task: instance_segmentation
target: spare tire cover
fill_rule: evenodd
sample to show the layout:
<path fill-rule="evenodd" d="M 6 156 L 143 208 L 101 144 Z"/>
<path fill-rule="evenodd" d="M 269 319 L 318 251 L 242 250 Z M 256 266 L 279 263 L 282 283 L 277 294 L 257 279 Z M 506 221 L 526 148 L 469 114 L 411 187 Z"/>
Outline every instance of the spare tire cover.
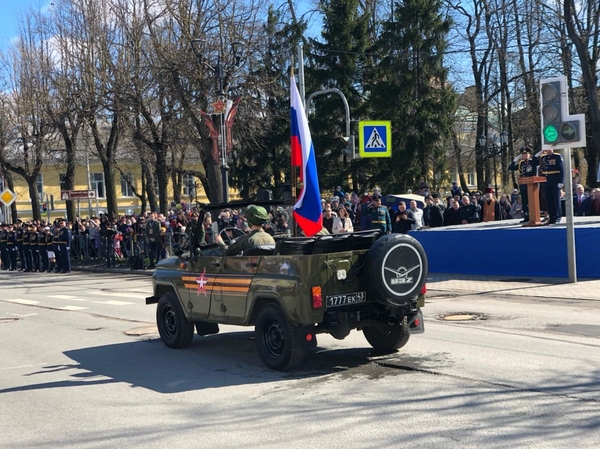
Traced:
<path fill-rule="evenodd" d="M 389 234 L 376 241 L 369 250 L 366 264 L 367 288 L 370 293 L 377 295 L 380 299 L 393 304 L 401 305 L 406 303 L 407 299 L 414 299 L 418 297 L 426 281 L 428 273 L 428 263 L 424 249 L 418 241 L 406 234 Z"/>

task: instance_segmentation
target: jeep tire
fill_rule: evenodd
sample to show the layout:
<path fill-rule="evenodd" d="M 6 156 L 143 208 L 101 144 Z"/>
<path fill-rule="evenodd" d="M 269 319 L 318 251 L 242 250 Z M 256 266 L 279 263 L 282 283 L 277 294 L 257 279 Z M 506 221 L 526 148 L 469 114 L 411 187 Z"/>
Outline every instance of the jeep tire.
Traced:
<path fill-rule="evenodd" d="M 161 338 L 165 345 L 169 347 L 178 349 L 188 347 L 191 343 L 194 336 L 194 323 L 187 320 L 179 301 L 174 292 L 169 292 L 162 295 L 158 302 L 156 314 L 157 327 Z"/>
<path fill-rule="evenodd" d="M 400 323 L 391 323 L 388 325 L 377 325 L 365 327 L 363 330 L 364 336 L 371 346 L 377 351 L 387 353 L 392 352 L 406 345 L 410 337 L 409 327 L 406 316 Z"/>
<path fill-rule="evenodd" d="M 389 234 L 378 239 L 368 251 L 365 269 L 368 281 L 368 293 L 383 302 L 395 305 L 404 305 L 409 300 L 413 300 L 417 298 L 426 282 L 428 271 L 428 264 L 424 249 L 418 241 L 406 234 Z"/>
<path fill-rule="evenodd" d="M 258 352 L 265 365 L 274 370 L 279 371 L 283 371 L 297 367 L 303 360 L 305 351 L 301 345 L 299 327 L 293 324 L 278 305 L 270 304 L 264 307 L 260 312 L 256 321 L 255 330 L 255 338 Z"/>

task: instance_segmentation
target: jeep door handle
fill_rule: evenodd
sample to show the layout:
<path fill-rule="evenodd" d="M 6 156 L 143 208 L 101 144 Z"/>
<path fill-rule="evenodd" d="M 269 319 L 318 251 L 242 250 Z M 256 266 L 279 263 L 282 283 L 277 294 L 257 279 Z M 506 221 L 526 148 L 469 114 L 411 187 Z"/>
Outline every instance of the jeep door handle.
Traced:
<path fill-rule="evenodd" d="M 258 267 L 258 263 L 248 262 L 250 263 L 246 263 L 246 267 L 249 268 L 254 268 Z"/>
<path fill-rule="evenodd" d="M 211 262 L 210 265 L 214 267 L 220 267 L 221 265 L 221 263 L 219 262 Z"/>

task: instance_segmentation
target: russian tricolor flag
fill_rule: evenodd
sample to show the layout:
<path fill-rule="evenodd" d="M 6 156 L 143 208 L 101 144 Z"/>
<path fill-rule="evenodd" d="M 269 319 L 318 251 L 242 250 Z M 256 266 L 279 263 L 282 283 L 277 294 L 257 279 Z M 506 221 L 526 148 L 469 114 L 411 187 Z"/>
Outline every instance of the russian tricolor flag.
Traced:
<path fill-rule="evenodd" d="M 294 218 L 306 236 L 312 236 L 322 229 L 322 214 L 315 153 L 304 109 L 294 77 L 291 77 L 291 143 L 292 165 L 300 166 L 300 178 L 303 183 L 302 191 L 294 207 Z"/>

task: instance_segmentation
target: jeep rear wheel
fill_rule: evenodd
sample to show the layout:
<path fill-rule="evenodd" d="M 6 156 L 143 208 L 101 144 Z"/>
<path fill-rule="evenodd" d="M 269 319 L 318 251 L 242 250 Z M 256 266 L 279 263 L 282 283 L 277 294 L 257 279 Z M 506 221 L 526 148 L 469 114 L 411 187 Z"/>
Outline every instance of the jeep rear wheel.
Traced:
<path fill-rule="evenodd" d="M 426 281 L 428 270 L 428 264 L 424 249 L 418 241 L 408 235 L 400 234 L 390 234 L 378 239 L 369 250 L 365 267 L 368 281 L 368 291 L 372 296 L 395 305 L 404 305 L 409 300 L 417 298 Z"/>
<path fill-rule="evenodd" d="M 304 357 L 304 350 L 301 345 L 300 339 L 299 328 L 291 322 L 279 307 L 271 304 L 264 307 L 259 314 L 256 322 L 255 333 L 255 338 L 257 346 L 257 350 L 262 360 L 269 368 L 279 371 L 284 371 L 298 366 L 302 361 Z"/>
<path fill-rule="evenodd" d="M 394 323 L 377 325 L 365 327 L 363 331 L 365 338 L 374 349 L 381 352 L 392 352 L 406 345 L 410 337 L 409 327 L 406 316 L 400 323 Z"/>
<path fill-rule="evenodd" d="M 161 338 L 165 345 L 169 347 L 178 349 L 187 347 L 191 344 L 194 334 L 194 323 L 188 321 L 176 295 L 172 291 L 162 295 L 158 302 L 156 314 L 157 327 Z"/>

